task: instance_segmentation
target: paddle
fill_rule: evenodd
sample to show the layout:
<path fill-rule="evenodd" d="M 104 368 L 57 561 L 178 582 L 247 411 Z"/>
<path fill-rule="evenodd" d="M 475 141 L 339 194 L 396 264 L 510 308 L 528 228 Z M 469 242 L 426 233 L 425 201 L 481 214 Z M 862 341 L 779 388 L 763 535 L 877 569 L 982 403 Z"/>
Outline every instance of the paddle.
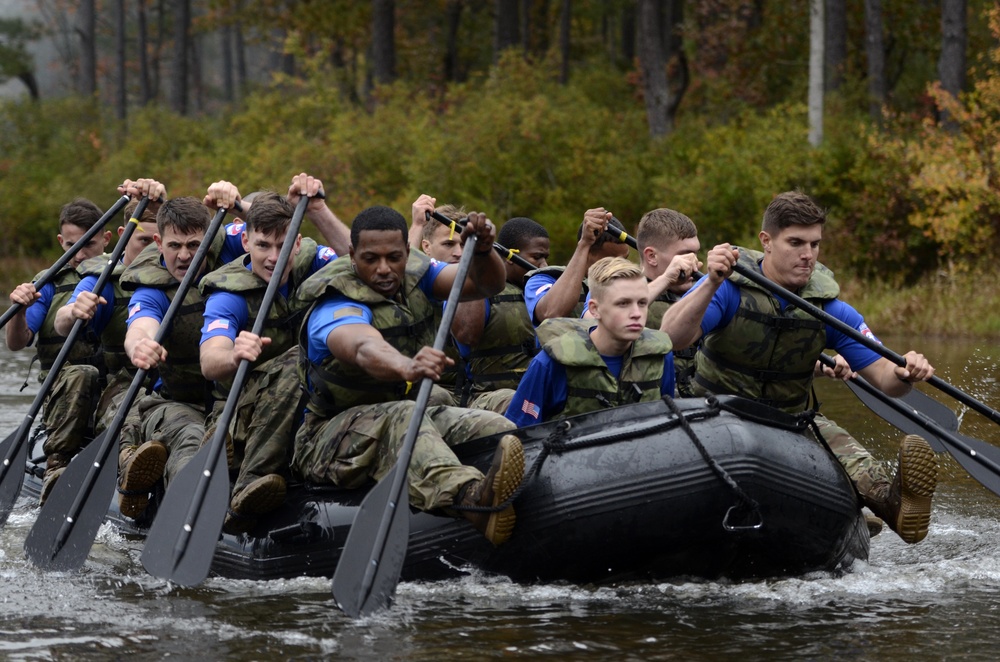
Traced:
<path fill-rule="evenodd" d="M 50 570 L 76 570 L 85 562 L 97 532 L 103 521 L 116 488 L 119 437 L 125 419 L 145 380 L 147 371 L 138 369 L 110 425 L 77 455 L 57 482 L 31 529 L 25 543 L 26 557 L 37 566 Z M 190 288 L 197 278 L 213 240 L 224 220 L 227 211 L 220 208 L 211 222 L 160 324 L 154 339 L 158 344 L 162 343 Z M 146 198 L 142 199 L 118 245 L 125 246 L 127 238 L 144 211 Z"/>
<path fill-rule="evenodd" d="M 365 497 L 353 521 L 332 580 L 332 594 L 338 606 L 352 618 L 368 615 L 390 604 L 401 573 L 408 545 L 409 521 L 408 466 L 433 385 L 431 378 L 423 378 L 421 383 L 409 424 L 395 466 Z M 476 237 L 473 233 L 466 241 L 457 271 L 433 345 L 436 350 L 443 350 L 457 309 L 459 297 L 475 251 Z"/>
<path fill-rule="evenodd" d="M 203 446 L 171 481 L 148 534 L 141 556 L 142 565 L 152 575 L 185 586 L 195 586 L 207 577 L 230 500 L 230 484 L 225 446 L 229 423 L 235 412 L 240 392 L 250 370 L 250 362 L 244 359 L 240 362 L 224 407 L 210 443 Z M 252 329 L 252 333 L 260 336 L 267 321 L 269 311 L 280 286 L 281 277 L 289 261 L 310 198 L 303 195 L 297 205 Z"/>
<path fill-rule="evenodd" d="M 618 227 L 613 227 L 609 222 L 609 225 L 605 232 L 610 235 L 616 238 L 619 242 L 628 244 L 632 248 L 638 250 L 638 247 L 636 238 L 630 235 L 623 229 L 624 227 L 620 220 L 613 216 L 612 215 L 611 221 L 615 223 Z"/>
<path fill-rule="evenodd" d="M 506 261 L 516 265 L 528 271 L 536 270 L 538 267 L 517 254 L 517 250 L 508 248 L 495 241 L 493 245 L 495 251 Z M 454 221 L 434 210 L 425 212 L 428 219 L 432 218 L 440 222 L 454 230 L 464 227 L 464 219 L 459 221 Z"/>
<path fill-rule="evenodd" d="M 34 282 L 36 290 L 40 290 L 97 234 L 102 231 L 107 222 L 121 210 L 129 201 L 129 196 L 122 196 L 92 227 L 88 229 L 78 241 L 73 244 L 70 249 L 63 253 L 55 263 Z M 19 303 L 15 303 L 0 316 L 0 330 L 4 327 L 9 320 L 24 306 Z"/>
<path fill-rule="evenodd" d="M 983 441 L 957 433 L 957 419 L 952 412 L 924 394 L 910 398 L 894 398 L 887 395 L 859 376 L 846 382 L 852 391 L 869 409 L 905 433 L 922 435 L 937 452 L 946 451 L 975 479 L 995 494 L 1000 495 L 1000 449 Z M 835 361 L 826 354 L 820 354 L 820 360 L 825 364 L 832 367 Z M 935 416 L 941 416 L 943 420 L 937 420 L 916 406 L 924 407 Z M 928 406 L 926 400 L 935 402 L 937 406 Z M 914 389 L 909 395 L 920 392 Z"/>
<path fill-rule="evenodd" d="M 861 333 L 849 325 L 834 317 L 811 303 L 772 281 L 757 271 L 737 262 L 734 266 L 735 271 L 776 295 L 794 304 L 798 307 L 901 367 L 906 365 L 906 360 L 900 355 L 894 352 L 875 340 Z M 1000 413 L 936 376 L 932 376 L 927 382 L 931 385 L 987 417 L 1000 425 Z"/>
<path fill-rule="evenodd" d="M 17 431 L 8 436 L 0 445 L 0 526 L 4 525 L 20 493 L 23 483 L 24 469 L 27 458 L 27 438 L 33 423 L 70 353 L 76 340 L 85 324 L 85 320 L 77 320 L 67 336 L 44 381 Z M 98 293 L 102 290 L 127 242 L 119 240 L 111 259 L 99 278 L 94 291 Z M 137 208 L 138 216 L 144 211 L 148 201 L 144 198 Z M 86 243 L 81 239 L 80 245 Z"/>

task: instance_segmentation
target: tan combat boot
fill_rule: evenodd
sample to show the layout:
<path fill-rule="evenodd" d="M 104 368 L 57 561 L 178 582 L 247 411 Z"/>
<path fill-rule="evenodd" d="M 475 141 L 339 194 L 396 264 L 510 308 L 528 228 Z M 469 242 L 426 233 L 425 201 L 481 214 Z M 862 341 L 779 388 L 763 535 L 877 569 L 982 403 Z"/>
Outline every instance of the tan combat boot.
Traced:
<path fill-rule="evenodd" d="M 281 506 L 285 499 L 286 493 L 286 482 L 282 476 L 275 474 L 268 474 L 253 481 L 244 487 L 234 492 L 229 509 L 224 520 L 223 529 L 226 533 L 234 534 L 247 532 L 255 525 L 258 517 L 274 510 Z"/>
<path fill-rule="evenodd" d="M 137 518 L 148 506 L 150 491 L 163 476 L 168 453 L 166 446 L 159 441 L 151 440 L 139 446 L 128 446 L 120 451 L 119 460 L 119 475 L 118 496 L 120 513 L 131 518 Z"/>
<path fill-rule="evenodd" d="M 509 499 L 521 484 L 524 472 L 524 454 L 521 442 L 515 435 L 504 435 L 497 446 L 492 465 L 483 480 L 470 481 L 463 486 L 456 500 L 456 506 L 495 507 Z M 461 511 L 462 515 L 494 545 L 499 545 L 507 541 L 512 533 L 516 518 L 513 507 L 509 506 L 500 512 L 479 512 Z"/>
<path fill-rule="evenodd" d="M 51 454 L 46 457 L 46 468 L 43 475 L 43 481 L 40 493 L 39 506 L 44 505 L 54 486 L 58 479 L 63 473 L 68 465 L 72 457 L 57 452 Z"/>
<path fill-rule="evenodd" d="M 908 544 L 916 543 L 924 539 L 928 531 L 931 512 L 931 503 L 937 480 L 937 461 L 933 450 L 923 437 L 908 434 L 900 444 L 897 472 L 892 482 L 882 481 L 875 484 L 868 493 L 862 495 L 866 505 Z"/>

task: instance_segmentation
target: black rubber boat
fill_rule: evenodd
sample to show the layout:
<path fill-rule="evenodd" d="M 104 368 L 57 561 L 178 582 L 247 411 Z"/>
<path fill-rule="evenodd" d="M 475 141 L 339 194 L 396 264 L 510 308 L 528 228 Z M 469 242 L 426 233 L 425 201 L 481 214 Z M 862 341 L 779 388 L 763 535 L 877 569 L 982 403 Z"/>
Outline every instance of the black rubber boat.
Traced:
<path fill-rule="evenodd" d="M 473 567 L 521 582 L 550 581 L 593 582 L 661 580 L 681 576 L 742 579 L 790 576 L 815 571 L 840 571 L 869 555 L 868 531 L 855 493 L 843 469 L 826 449 L 801 433 L 804 421 L 737 397 L 648 402 L 520 429 L 528 467 L 525 487 L 515 503 L 518 519 L 512 539 L 498 548 L 490 544 L 464 520 L 414 511 L 403 580 L 436 579 L 456 576 Z M 364 491 L 293 485 L 284 506 L 263 521 L 249 535 L 221 536 L 211 570 L 217 575 L 234 578 L 268 579 L 301 576 L 331 576 Z M 456 449 L 465 463 L 487 468 L 496 439 L 483 438 Z M 123 517 L 112 502 L 108 516 L 126 534 L 142 536 L 153 512 L 138 521 Z M 25 492 L 37 496 L 42 468 L 37 458 L 29 463 Z"/>

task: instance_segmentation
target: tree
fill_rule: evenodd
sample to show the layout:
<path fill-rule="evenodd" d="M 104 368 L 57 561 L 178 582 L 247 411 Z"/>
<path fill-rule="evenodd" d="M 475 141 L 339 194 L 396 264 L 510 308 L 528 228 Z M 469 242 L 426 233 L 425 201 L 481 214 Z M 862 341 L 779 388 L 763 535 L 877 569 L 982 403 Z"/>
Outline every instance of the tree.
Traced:
<path fill-rule="evenodd" d="M 119 120 L 125 120 L 127 111 L 126 76 L 126 19 L 125 0 L 116 0 L 115 5 L 116 33 L 116 86 L 115 103 L 116 115 Z"/>
<path fill-rule="evenodd" d="M 885 53 L 883 38 L 883 25 L 881 0 L 865 0 L 866 48 L 868 67 L 869 112 L 873 120 L 881 122 L 882 108 L 886 100 Z"/>
<path fill-rule="evenodd" d="M 519 0 L 495 0 L 494 62 L 497 62 L 502 51 L 520 45 L 519 26 Z"/>
<path fill-rule="evenodd" d="M 663 53 L 663 40 L 661 16 L 662 8 L 661 0 L 639 0 L 637 16 L 637 31 L 639 56 L 643 80 L 643 89 L 650 135 L 654 138 L 662 137 L 672 131 L 673 123 L 668 111 L 670 104 L 670 92 L 666 72 L 666 64 Z"/>
<path fill-rule="evenodd" d="M 391 83 L 395 78 L 395 0 L 372 0 L 372 73 L 374 81 L 378 83 Z"/>
<path fill-rule="evenodd" d="M 825 36 L 824 45 L 826 65 L 825 90 L 830 91 L 838 90 L 842 82 L 847 61 L 847 15 L 846 0 L 826 0 L 825 13 Z"/>
<path fill-rule="evenodd" d="M 967 38 L 967 7 L 966 0 L 941 0 L 941 51 L 938 63 L 938 73 L 942 89 L 957 98 L 965 84 L 965 54 Z M 941 113 L 941 119 L 950 126 L 947 113 Z"/>
<path fill-rule="evenodd" d="M 190 0 L 174 0 L 174 49 L 171 96 L 171 108 L 180 115 L 186 115 L 188 111 L 188 57 L 191 47 L 190 29 L 191 17 L 191 9 Z"/>
<path fill-rule="evenodd" d="M 84 0 L 80 3 L 76 31 L 80 40 L 80 56 L 79 60 L 80 66 L 79 79 L 80 93 L 86 96 L 93 96 L 97 91 L 96 21 L 96 13 L 95 0 Z"/>
<path fill-rule="evenodd" d="M 560 68 L 560 82 L 564 85 L 568 83 L 569 77 L 570 43 L 570 36 L 572 20 L 572 0 L 563 0 L 559 23 L 559 50 L 561 55 Z"/>
<path fill-rule="evenodd" d="M 17 78 L 25 84 L 32 99 L 39 100 L 39 91 L 35 77 L 33 60 L 27 49 L 27 43 L 39 37 L 39 27 L 35 24 L 30 24 L 18 18 L 0 18 L 0 84 L 11 78 Z"/>
<path fill-rule="evenodd" d="M 824 20 L 824 0 L 810 0 L 810 46 L 809 69 L 808 113 L 809 121 L 809 142 L 813 147 L 817 147 L 823 142 L 823 116 L 824 86 L 823 82 L 825 25 Z"/>

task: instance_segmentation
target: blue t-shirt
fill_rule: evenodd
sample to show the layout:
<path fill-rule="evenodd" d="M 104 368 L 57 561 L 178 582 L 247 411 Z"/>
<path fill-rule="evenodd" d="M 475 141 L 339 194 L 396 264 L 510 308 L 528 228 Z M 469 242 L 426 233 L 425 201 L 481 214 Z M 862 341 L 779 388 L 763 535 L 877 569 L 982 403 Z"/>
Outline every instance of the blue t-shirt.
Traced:
<path fill-rule="evenodd" d="M 371 309 L 366 305 L 342 295 L 335 295 L 321 301 L 309 316 L 307 323 L 308 345 L 308 360 L 318 364 L 331 355 L 327 343 L 327 339 L 332 331 L 340 326 L 352 324 L 371 324 L 373 319 Z M 418 287 L 432 301 L 438 301 L 433 294 L 433 284 L 443 269 L 449 265 L 432 260 L 430 268 L 418 283 Z"/>
<path fill-rule="evenodd" d="M 99 335 L 105 330 L 111 319 L 116 298 L 114 285 L 109 280 L 100 294 L 107 302 L 107 304 L 98 304 L 94 317 L 90 320 L 89 325 L 92 330 Z M 77 285 L 67 304 L 70 305 L 76 301 L 79 294 L 83 292 L 92 292 L 97 284 L 100 276 L 92 275 L 86 275 Z"/>
<path fill-rule="evenodd" d="M 26 322 L 29 329 L 33 335 L 37 335 L 42 326 L 50 308 L 55 294 L 55 286 L 50 281 L 39 290 L 37 290 L 41 297 L 25 309 Z"/>
<path fill-rule="evenodd" d="M 533 425 L 557 416 L 564 408 L 568 395 L 567 376 L 565 366 L 551 358 L 547 352 L 541 351 L 533 358 L 520 382 L 505 414 L 518 428 Z M 675 372 L 672 352 L 668 352 L 664 357 L 663 375 L 661 382 L 661 395 L 673 396 L 675 389 Z M 618 379 L 623 365 L 623 356 L 601 356 L 610 372 Z"/>
<path fill-rule="evenodd" d="M 729 324 L 739 308 L 740 296 L 740 287 L 727 279 L 718 289 L 709 304 L 701 323 L 701 329 L 704 336 Z M 862 370 L 879 359 L 880 355 L 827 324 L 825 329 L 826 333 L 826 348 L 834 350 L 845 358 L 854 371 Z M 866 324 L 861 314 L 848 304 L 838 298 L 825 303 L 822 310 L 876 342 L 880 342 Z M 697 282 L 685 296 L 708 280 L 706 277 Z M 783 311 L 787 304 L 781 297 L 776 297 Z"/>
<path fill-rule="evenodd" d="M 240 332 L 248 328 L 249 314 L 245 298 L 241 294 L 219 291 L 211 293 L 205 302 L 204 321 L 200 343 L 203 343 L 211 337 L 224 336 L 234 341 Z M 337 257 L 336 251 L 324 246 L 318 246 L 308 274 L 311 275 Z M 278 291 L 281 296 L 287 298 L 288 294 L 288 282 L 280 286 Z M 248 259 L 245 266 L 249 271 L 251 267 Z"/>
<path fill-rule="evenodd" d="M 549 291 L 556 281 L 556 277 L 546 273 L 532 275 L 525 284 L 524 295 L 525 303 L 529 317 L 536 327 L 540 322 L 535 317 L 535 309 L 540 299 Z"/>

